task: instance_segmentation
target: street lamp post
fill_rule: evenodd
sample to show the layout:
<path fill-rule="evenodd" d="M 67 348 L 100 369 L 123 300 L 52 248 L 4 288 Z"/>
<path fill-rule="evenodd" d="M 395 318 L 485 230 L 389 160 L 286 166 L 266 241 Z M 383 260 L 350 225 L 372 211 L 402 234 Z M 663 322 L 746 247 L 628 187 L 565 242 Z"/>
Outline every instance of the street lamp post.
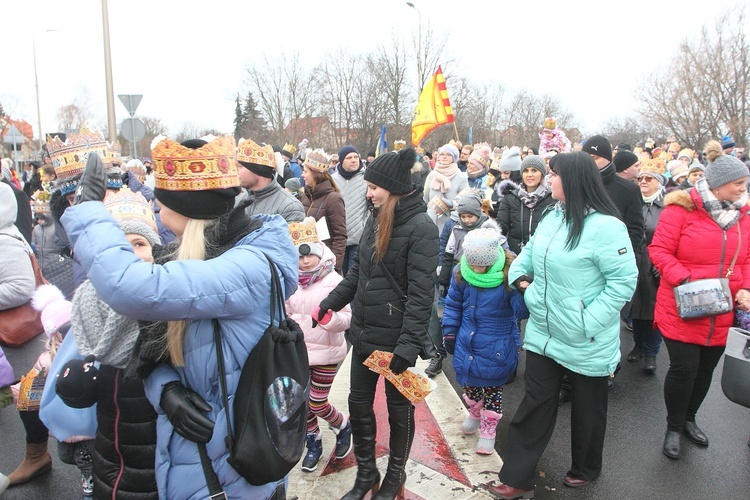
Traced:
<path fill-rule="evenodd" d="M 418 81 L 418 86 L 420 94 L 422 90 L 422 77 L 423 79 L 422 70 L 422 29 L 421 14 L 419 10 L 413 2 L 406 2 L 407 5 L 417 11 L 418 17 L 418 52 L 417 59 Z"/>
<path fill-rule="evenodd" d="M 39 92 L 38 75 L 36 55 L 36 37 L 37 31 L 32 38 L 34 72 L 35 82 L 36 98 L 37 114 L 38 124 L 39 144 L 39 148 L 41 152 L 44 139 L 42 127 L 40 105 Z M 41 32 L 52 32 L 57 31 L 53 29 L 48 29 Z"/>

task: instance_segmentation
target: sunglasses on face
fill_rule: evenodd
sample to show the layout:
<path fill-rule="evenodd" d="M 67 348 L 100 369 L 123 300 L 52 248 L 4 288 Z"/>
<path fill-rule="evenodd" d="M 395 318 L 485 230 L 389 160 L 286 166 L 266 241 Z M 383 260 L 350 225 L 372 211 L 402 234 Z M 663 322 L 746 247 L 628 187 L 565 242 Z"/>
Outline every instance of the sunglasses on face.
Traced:
<path fill-rule="evenodd" d="M 654 177 L 646 175 L 642 176 L 639 179 L 640 182 L 650 182 L 655 179 Z"/>

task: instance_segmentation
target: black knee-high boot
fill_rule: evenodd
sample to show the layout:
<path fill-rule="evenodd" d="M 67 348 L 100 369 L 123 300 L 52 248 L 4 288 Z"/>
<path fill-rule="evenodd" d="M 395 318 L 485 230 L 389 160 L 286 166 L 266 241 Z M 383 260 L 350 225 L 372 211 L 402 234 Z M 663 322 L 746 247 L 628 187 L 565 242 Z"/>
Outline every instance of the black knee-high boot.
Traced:
<path fill-rule="evenodd" d="M 375 456 L 376 422 L 375 415 L 372 405 L 368 403 L 355 403 L 349 400 L 350 421 L 352 428 L 352 436 L 354 448 L 354 453 L 357 463 L 357 474 L 354 487 L 342 497 L 342 500 L 361 500 L 369 492 L 376 493 L 380 482 L 380 475 L 377 468 Z"/>
<path fill-rule="evenodd" d="M 404 485 L 406 481 L 405 468 L 413 440 L 415 423 L 414 414 L 414 406 L 408 405 L 393 406 L 388 404 L 390 431 L 390 453 L 387 471 L 378 493 L 374 496 L 372 500 L 391 500 L 404 497 Z"/>

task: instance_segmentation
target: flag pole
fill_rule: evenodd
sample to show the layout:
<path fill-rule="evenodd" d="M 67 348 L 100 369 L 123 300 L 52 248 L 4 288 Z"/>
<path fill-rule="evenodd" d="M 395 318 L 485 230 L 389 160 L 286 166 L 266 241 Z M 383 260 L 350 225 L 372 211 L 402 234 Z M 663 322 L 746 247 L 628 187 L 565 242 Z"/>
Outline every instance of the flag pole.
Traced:
<path fill-rule="evenodd" d="M 454 130 L 456 138 L 456 141 L 460 142 L 459 135 L 457 129 L 457 127 L 455 121 L 453 121 Z"/>

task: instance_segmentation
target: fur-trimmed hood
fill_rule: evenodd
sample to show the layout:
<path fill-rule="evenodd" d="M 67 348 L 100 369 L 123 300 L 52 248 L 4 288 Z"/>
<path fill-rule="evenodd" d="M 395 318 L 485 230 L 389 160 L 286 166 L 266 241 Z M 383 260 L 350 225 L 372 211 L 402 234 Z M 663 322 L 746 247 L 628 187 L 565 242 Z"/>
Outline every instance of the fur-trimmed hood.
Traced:
<path fill-rule="evenodd" d="M 664 198 L 664 206 L 674 205 L 679 206 L 683 208 L 688 211 L 692 211 L 696 208 L 696 204 L 693 200 L 689 190 L 676 190 L 667 194 Z"/>
<path fill-rule="evenodd" d="M 507 179 L 501 181 L 497 186 L 498 193 L 502 195 L 506 195 L 518 189 L 519 185 L 511 180 Z"/>

